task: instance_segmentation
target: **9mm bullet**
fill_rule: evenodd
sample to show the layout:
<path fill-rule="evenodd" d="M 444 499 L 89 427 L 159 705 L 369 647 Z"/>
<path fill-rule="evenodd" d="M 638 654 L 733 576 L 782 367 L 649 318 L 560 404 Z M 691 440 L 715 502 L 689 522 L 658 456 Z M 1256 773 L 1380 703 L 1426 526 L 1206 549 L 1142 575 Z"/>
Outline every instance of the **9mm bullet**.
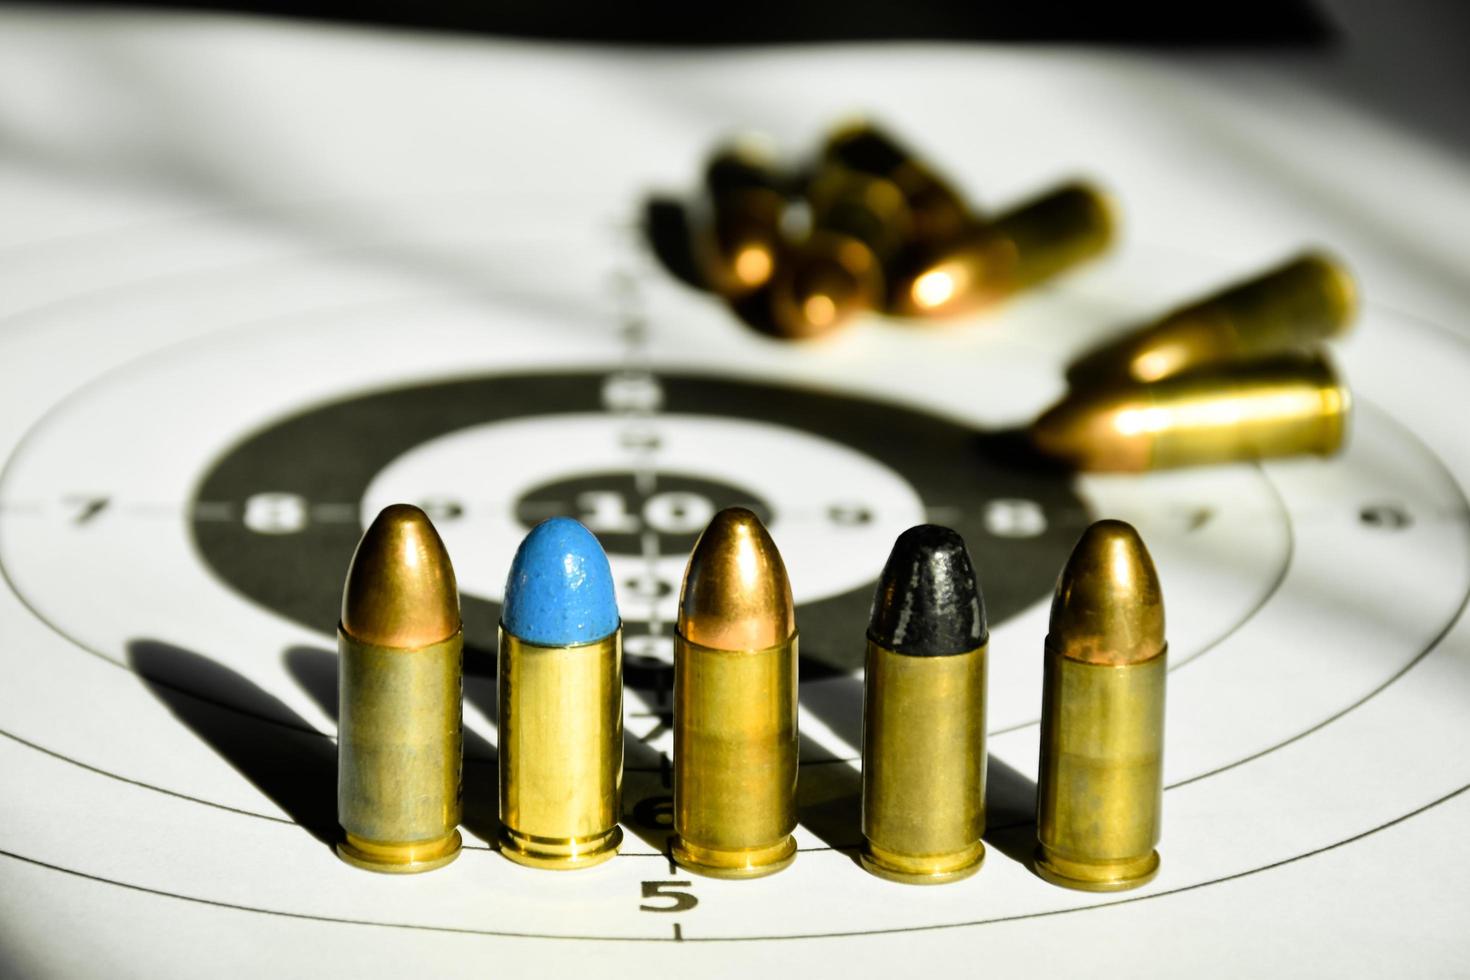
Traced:
<path fill-rule="evenodd" d="M 384 509 L 361 538 L 347 573 L 338 632 L 339 662 L 338 818 L 346 836 L 336 850 L 345 862 L 368 870 L 392 873 L 422 872 L 446 865 L 460 853 L 462 742 L 462 639 L 459 600 L 454 573 L 444 546 L 428 517 L 419 508 L 399 504 Z"/>
<path fill-rule="evenodd" d="M 693 242 L 693 251 L 709 289 L 731 302 L 766 286 L 775 271 L 783 247 L 782 224 L 788 201 L 789 182 L 779 169 L 770 150 L 759 140 L 749 138 L 733 142 L 715 153 L 706 166 L 704 208 Z"/>
<path fill-rule="evenodd" d="M 811 234 L 791 246 L 772 282 L 769 317 L 777 333 L 798 340 L 825 334 L 860 313 L 884 308 L 889 267 L 913 250 L 930 250 L 955 239 L 973 223 L 964 201 L 941 177 L 883 130 L 862 121 L 836 130 L 828 137 L 804 189 L 810 212 Z"/>
<path fill-rule="evenodd" d="M 1313 348 L 1317 344 L 1344 335 L 1350 326 L 1357 311 L 1357 288 L 1351 273 L 1340 261 L 1320 253 L 1309 253 L 1171 312 L 1151 324 L 1084 356 L 1069 369 L 1068 378 L 1075 385 L 1099 385 L 1117 381 L 1152 382 L 1193 370 Z"/>
<path fill-rule="evenodd" d="M 845 171 L 884 180 L 898 191 L 905 205 L 906 238 L 926 248 L 936 247 L 957 237 L 973 223 L 973 218 L 963 197 L 937 172 L 890 134 L 869 122 L 860 121 L 836 128 L 828 137 L 820 155 L 819 169 L 828 173 Z"/>
<path fill-rule="evenodd" d="M 966 878 L 979 869 L 984 857 L 986 750 L 986 669 L 988 634 L 983 602 L 969 554 L 961 537 L 951 529 L 923 524 L 905 531 L 897 540 L 879 580 L 868 631 L 864 693 L 862 825 L 864 844 L 860 857 L 863 867 L 878 877 L 909 884 L 938 884 Z"/>
<path fill-rule="evenodd" d="M 946 317 L 968 313 L 1044 283 L 1108 250 L 1116 235 L 1116 214 L 1112 201 L 1104 192 L 1086 183 L 1068 183 L 987 221 L 975 223 L 957 238 L 916 254 L 895 274 L 888 288 L 888 313 L 917 317 Z"/>
<path fill-rule="evenodd" d="M 797 777 L 797 638 L 792 595 L 784 564 L 771 538 L 755 514 L 739 507 L 717 513 L 692 549 L 681 592 L 674 651 L 674 833 L 670 851 L 675 862 L 695 873 L 724 878 L 747 878 L 771 874 L 788 866 L 796 854 L 794 797 Z"/>
<path fill-rule="evenodd" d="M 1351 407 L 1351 394 L 1325 357 L 1315 355 L 1290 355 L 1196 371 L 1147 384 L 1126 383 L 1074 391 L 1038 418 L 1030 428 L 1031 443 L 1038 452 L 1084 472 L 1131 472 L 1312 454 L 1331 457 L 1345 442 Z"/>
<path fill-rule="evenodd" d="M 839 170 L 824 170 L 809 182 L 807 193 L 812 229 L 808 236 L 790 247 L 772 281 L 771 318 L 779 334 L 791 338 L 807 338 L 826 333 L 855 315 L 881 306 L 884 286 L 883 262 L 902 246 L 911 231 L 907 205 L 899 189 L 885 178 Z"/>
<path fill-rule="evenodd" d="M 623 763 L 622 631 L 608 559 L 593 534 L 572 518 L 558 517 L 540 523 L 526 536 L 514 557 L 505 590 L 498 651 L 500 850 L 508 859 L 527 866 L 557 871 L 592 867 L 615 856 L 623 836 L 619 825 Z"/>
<path fill-rule="evenodd" d="M 1129 889 L 1150 881 L 1157 872 L 1161 821 L 1164 712 L 1167 661 L 1162 594 L 1152 561 L 1135 528 L 1121 521 L 1105 520 L 1093 524 L 1079 540 L 1058 581 L 1046 643 L 1038 791 L 1036 872 L 1047 881 L 1070 888 L 1101 892 Z"/>

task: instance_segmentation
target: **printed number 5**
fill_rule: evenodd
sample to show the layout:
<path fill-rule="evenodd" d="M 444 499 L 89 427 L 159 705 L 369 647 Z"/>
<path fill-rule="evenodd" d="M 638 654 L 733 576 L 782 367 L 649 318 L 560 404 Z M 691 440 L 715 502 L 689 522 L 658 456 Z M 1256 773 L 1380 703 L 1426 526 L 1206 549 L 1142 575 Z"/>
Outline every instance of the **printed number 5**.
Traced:
<path fill-rule="evenodd" d="M 642 904 L 638 907 L 643 911 L 669 913 L 687 911 L 694 908 L 698 902 L 695 896 L 687 892 L 674 890 L 675 886 L 691 887 L 692 881 L 643 881 L 642 886 L 642 895 L 644 899 L 661 898 L 670 900 L 670 904 Z"/>

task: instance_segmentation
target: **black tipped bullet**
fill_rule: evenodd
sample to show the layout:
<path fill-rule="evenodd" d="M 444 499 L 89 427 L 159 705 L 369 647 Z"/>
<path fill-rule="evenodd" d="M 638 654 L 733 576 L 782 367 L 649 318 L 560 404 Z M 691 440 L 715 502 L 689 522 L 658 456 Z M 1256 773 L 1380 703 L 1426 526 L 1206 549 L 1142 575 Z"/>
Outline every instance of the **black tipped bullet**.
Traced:
<path fill-rule="evenodd" d="M 963 539 L 951 529 L 923 524 L 899 536 L 879 581 L 868 633 L 864 695 L 863 762 L 863 866 L 877 876 L 905 883 L 930 884 L 953 881 L 975 873 L 984 857 L 985 726 L 987 631 L 983 602 Z"/>
<path fill-rule="evenodd" d="M 988 643 L 988 635 L 984 605 L 971 560 L 962 537 L 952 529 L 934 525 L 918 525 L 902 533 L 896 541 L 879 581 L 868 628 L 868 639 L 878 646 L 907 656 L 946 656 L 970 652 Z"/>

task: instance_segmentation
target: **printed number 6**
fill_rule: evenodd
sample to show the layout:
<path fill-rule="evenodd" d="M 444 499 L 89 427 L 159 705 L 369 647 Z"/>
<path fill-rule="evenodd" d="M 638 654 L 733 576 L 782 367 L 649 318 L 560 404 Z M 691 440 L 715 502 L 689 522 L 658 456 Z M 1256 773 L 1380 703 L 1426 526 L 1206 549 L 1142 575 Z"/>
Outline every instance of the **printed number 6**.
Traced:
<path fill-rule="evenodd" d="M 674 886 L 691 887 L 692 881 L 643 881 L 642 886 L 642 895 L 644 899 L 657 898 L 665 898 L 671 900 L 671 904 L 663 905 L 640 904 L 641 911 L 670 913 L 686 911 L 694 908 L 698 903 L 697 898 L 688 892 L 673 890 Z"/>

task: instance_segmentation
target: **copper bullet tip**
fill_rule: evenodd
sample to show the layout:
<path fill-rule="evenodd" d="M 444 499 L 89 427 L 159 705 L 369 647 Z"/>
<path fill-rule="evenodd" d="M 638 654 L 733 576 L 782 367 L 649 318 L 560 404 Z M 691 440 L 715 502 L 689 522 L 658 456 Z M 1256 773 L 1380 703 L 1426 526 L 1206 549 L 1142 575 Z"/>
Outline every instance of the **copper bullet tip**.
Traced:
<path fill-rule="evenodd" d="M 1091 525 L 1077 543 L 1059 579 L 1051 611 L 1049 643 L 1065 657 L 1082 662 L 1122 666 L 1149 660 L 1163 651 L 1165 646 L 1164 611 L 1160 586 L 1154 564 L 1138 532 L 1129 524 L 1116 520 L 1101 520 Z"/>
<path fill-rule="evenodd" d="M 695 544 L 684 578 L 678 617 L 678 631 L 693 644 L 723 650 L 761 650 L 788 641 L 795 632 L 794 602 L 786 569 L 777 548 L 756 514 L 739 507 L 725 509 L 716 514 Z"/>
<path fill-rule="evenodd" d="M 363 535 L 349 564 L 341 610 L 341 628 L 348 636 L 366 644 L 402 649 L 414 649 L 444 641 L 461 629 L 458 589 L 450 559 L 434 526 L 422 509 L 399 503 L 384 509 Z"/>

